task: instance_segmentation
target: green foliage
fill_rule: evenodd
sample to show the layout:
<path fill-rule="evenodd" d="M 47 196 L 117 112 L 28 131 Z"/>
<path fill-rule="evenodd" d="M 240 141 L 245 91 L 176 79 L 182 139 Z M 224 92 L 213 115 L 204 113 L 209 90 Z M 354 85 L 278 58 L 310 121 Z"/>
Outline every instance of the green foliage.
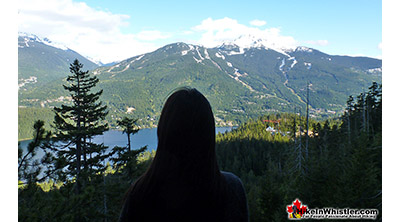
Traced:
<path fill-rule="evenodd" d="M 73 102 L 71 105 L 62 105 L 54 108 L 54 125 L 55 135 L 50 142 L 45 145 L 45 152 L 47 168 L 46 174 L 53 176 L 57 179 L 63 181 L 67 181 L 74 177 L 77 181 L 76 192 L 80 194 L 81 185 L 83 188 L 89 179 L 94 175 L 105 170 L 103 162 L 108 156 L 105 152 L 107 147 L 102 144 L 96 144 L 90 141 L 94 136 L 99 135 L 108 130 L 108 126 L 103 121 L 108 112 L 106 111 L 107 107 L 98 101 L 103 91 L 101 90 L 93 94 L 92 90 L 99 81 L 97 77 L 91 77 L 88 71 L 82 71 L 83 65 L 76 59 L 70 66 L 71 75 L 67 77 L 68 85 L 63 85 L 64 89 L 69 92 Z"/>
<path fill-rule="evenodd" d="M 336 120 L 322 122 L 310 121 L 309 158 L 305 158 L 305 119 L 294 114 L 270 115 L 249 122 L 232 131 L 222 135 L 218 134 L 216 148 L 219 165 L 222 170 L 233 172 L 241 178 L 246 188 L 251 221 L 287 221 L 286 206 L 298 198 L 312 208 L 335 207 L 342 208 L 346 207 L 355 208 L 377 208 L 381 213 L 382 195 L 382 162 L 381 101 L 381 86 L 373 82 L 368 92 L 360 94 L 356 103 L 349 102 L 348 111 L 341 116 L 342 121 Z M 275 133 L 266 131 L 268 126 L 278 129 Z M 280 119 L 279 124 L 270 122 Z M 348 129 L 347 119 L 351 124 Z M 266 123 L 262 120 L 271 120 Z M 297 132 L 297 134 L 286 132 Z"/>
<path fill-rule="evenodd" d="M 23 107 L 19 107 L 18 110 L 18 137 L 19 141 L 22 140 L 32 139 L 34 135 L 34 131 L 32 127 L 35 121 L 39 119 L 44 121 L 45 123 L 44 127 L 47 131 L 51 129 L 50 124 L 53 120 L 54 118 L 54 114 L 51 109 L 47 108 L 43 108 Z"/>
<path fill-rule="evenodd" d="M 122 205 L 124 193 L 139 175 L 143 174 L 149 163 L 154 155 L 150 154 L 142 155 L 139 162 L 136 157 L 144 151 L 147 147 L 137 150 L 127 150 L 127 148 L 114 148 L 115 152 L 105 154 L 106 147 L 102 144 L 91 143 L 91 137 L 101 134 L 107 129 L 107 125 L 102 122 L 107 114 L 106 107 L 101 102 L 97 102 L 103 90 L 92 94 L 91 90 L 100 81 L 95 77 L 90 77 L 89 73 L 81 70 L 83 65 L 76 59 L 70 67 L 72 75 L 67 78 L 69 85 L 64 85 L 65 89 L 70 92 L 73 104 L 54 108 L 54 124 L 55 136 L 50 138 L 51 133 L 46 133 L 43 121 L 36 121 L 34 125 L 34 139 L 28 146 L 27 154 L 19 149 L 19 221 L 95 221 L 117 218 Z M 132 128 L 134 122 L 127 118 L 120 124 L 126 127 L 126 133 L 129 135 L 138 131 Z M 37 178 L 41 171 L 40 163 L 46 166 L 45 177 L 55 178 L 56 183 L 52 179 L 39 183 Z M 40 144 L 46 153 L 41 161 L 34 159 L 36 149 Z M 111 158 L 116 168 L 112 169 L 111 164 L 105 165 L 102 161 L 116 153 L 118 158 Z M 41 145 L 44 140 L 47 141 Z"/>
<path fill-rule="evenodd" d="M 130 137 L 137 133 L 140 130 L 138 130 L 136 125 L 137 119 L 133 119 L 128 117 L 125 117 L 121 120 L 117 120 L 117 125 L 123 129 L 123 133 L 127 134 L 128 142 L 128 146 L 127 144 L 128 151 L 131 151 L 131 148 Z"/>
<path fill-rule="evenodd" d="M 251 221 L 287 221 L 286 206 L 298 198 L 312 208 L 332 207 L 343 208 L 376 208 L 382 213 L 382 138 L 381 115 L 382 109 L 381 86 L 374 83 L 367 92 L 359 95 L 356 103 L 350 98 L 345 112 L 340 119 L 321 121 L 310 120 L 309 148 L 309 157 L 304 159 L 306 118 L 296 113 L 277 113 L 263 116 L 249 121 L 228 133 L 218 134 L 216 138 L 216 152 L 220 169 L 232 172 L 241 178 L 246 189 Z M 108 164 L 103 172 L 93 175 L 78 195 L 74 191 L 76 181 L 64 182 L 62 186 L 54 185 L 61 183 L 50 181 L 39 184 L 32 183 L 19 187 L 19 220 L 24 221 L 72 221 L 77 219 L 76 214 L 83 221 L 118 220 L 126 190 L 148 167 L 154 156 L 154 152 L 139 150 L 131 153 L 125 164 L 118 166 L 112 163 Z M 126 148 L 121 153 L 126 153 Z"/>
<path fill-rule="evenodd" d="M 27 37 L 29 36 L 18 36 L 18 69 L 19 83 L 31 76 L 37 77 L 37 83 L 25 84 L 22 90 L 27 89 L 31 89 L 63 77 L 68 74 L 68 68 L 70 63 L 76 58 L 84 64 L 89 69 L 93 69 L 99 66 L 72 50 L 65 50 L 53 47 L 42 42 L 35 36 Z"/>
<path fill-rule="evenodd" d="M 52 134 L 44 129 L 44 121 L 38 119 L 33 126 L 34 133 L 34 137 L 32 141 L 28 145 L 26 150 L 23 150 L 19 145 L 18 150 L 18 181 L 24 181 L 29 184 L 42 180 L 38 178 L 38 177 L 42 170 L 41 166 L 40 161 L 34 158 L 36 155 L 37 151 L 44 141 L 49 139 Z"/>
<path fill-rule="evenodd" d="M 99 221 L 104 220 L 117 221 L 124 199 L 125 193 L 129 187 L 140 175 L 144 173 L 154 157 L 154 152 L 147 151 L 139 154 L 142 160 L 138 161 L 139 157 L 132 158 L 133 163 L 128 163 L 132 165 L 136 163 L 136 168 L 132 175 L 125 175 L 122 171 L 118 171 L 109 164 L 105 172 L 92 177 L 82 189 L 80 194 L 76 194 L 74 190 L 76 182 L 63 182 L 59 181 L 55 182 L 51 180 L 39 183 L 30 184 L 19 187 L 18 192 L 18 209 L 19 221 L 76 221 L 75 215 L 79 215 L 82 221 Z"/>
<path fill-rule="evenodd" d="M 246 50 L 241 54 L 230 54 L 231 50 L 240 50 L 225 48 L 207 48 L 180 43 L 168 45 L 150 53 L 130 58 L 110 67 L 100 67 L 92 71 L 100 80 L 96 90 L 104 90 L 102 98 L 111 113 L 105 118 L 112 128 L 118 127 L 116 121 L 132 113 L 138 118 L 137 125 L 143 127 L 155 127 L 166 97 L 176 88 L 182 86 L 188 86 L 195 87 L 208 98 L 215 114 L 217 126 L 238 125 L 261 115 L 277 112 L 292 112 L 294 108 L 299 107 L 305 112 L 306 91 L 305 89 L 307 81 L 311 83 L 310 91 L 311 113 L 314 117 L 325 118 L 339 115 L 344 109 L 347 96 L 365 90 L 371 81 L 381 82 L 381 72 L 371 73 L 369 69 L 381 67 L 381 60 L 366 58 L 357 58 L 327 55 L 314 49 L 312 53 L 299 51 L 289 52 L 291 58 L 275 51 L 256 48 Z M 30 107 L 47 107 L 70 103 L 68 96 L 60 85 L 65 83 L 65 79 L 60 77 L 41 86 L 19 90 L 19 105 Z M 305 64 L 309 63 L 313 65 L 310 69 Z M 283 59 L 286 63 L 281 67 Z M 297 62 L 294 66 L 294 57 Z"/>

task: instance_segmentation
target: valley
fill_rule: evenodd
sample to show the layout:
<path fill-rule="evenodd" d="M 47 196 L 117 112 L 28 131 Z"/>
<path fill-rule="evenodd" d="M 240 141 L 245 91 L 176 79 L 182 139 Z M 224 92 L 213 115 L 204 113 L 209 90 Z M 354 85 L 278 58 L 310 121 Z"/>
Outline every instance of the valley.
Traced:
<path fill-rule="evenodd" d="M 305 113 L 307 81 L 309 85 L 310 117 L 320 119 L 339 116 L 345 108 L 347 97 L 365 91 L 373 81 L 381 83 L 382 73 L 382 61 L 377 59 L 362 57 L 334 56 L 306 47 L 298 47 L 294 49 L 276 49 L 265 46 L 259 41 L 247 42 L 241 45 L 242 41 L 225 43 L 218 47 L 211 48 L 179 42 L 167 45 L 149 53 L 138 55 L 108 66 L 99 66 L 82 57 L 84 68 L 100 79 L 98 89 L 104 90 L 101 100 L 108 106 L 109 114 L 106 120 L 113 129 L 117 120 L 125 116 L 133 116 L 139 119 L 138 124 L 142 127 L 156 127 L 161 108 L 167 96 L 177 88 L 187 86 L 196 88 L 208 98 L 213 108 L 217 126 L 237 125 L 251 118 L 274 112 L 293 112 L 295 109 Z M 64 57 L 63 52 L 70 55 L 71 51 L 54 47 L 32 38 L 28 41 L 20 36 L 19 59 L 19 110 L 37 108 L 49 109 L 71 101 L 62 86 L 69 71 L 68 64 L 71 58 Z M 44 57 L 51 51 L 56 52 L 59 59 Z M 28 125 L 27 118 L 21 117 L 21 124 Z M 26 133 L 19 138 L 30 138 Z M 31 55 L 28 61 L 26 55 Z"/>

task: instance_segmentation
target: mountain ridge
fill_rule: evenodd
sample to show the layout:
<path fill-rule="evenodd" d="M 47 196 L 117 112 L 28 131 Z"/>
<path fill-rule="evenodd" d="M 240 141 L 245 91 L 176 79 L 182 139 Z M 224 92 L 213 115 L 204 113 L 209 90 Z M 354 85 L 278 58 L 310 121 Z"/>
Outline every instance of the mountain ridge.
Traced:
<path fill-rule="evenodd" d="M 367 69 L 377 68 L 381 67 L 381 61 L 374 59 L 366 58 L 371 64 L 367 66 L 357 60 L 364 60 L 357 57 L 348 57 L 345 63 L 341 56 L 331 56 L 314 49 L 302 47 L 297 48 L 291 52 L 287 52 L 283 54 L 272 49 L 260 48 L 253 47 L 241 49 L 235 46 L 228 48 L 224 45 L 217 48 L 207 48 L 196 45 L 179 42 L 170 44 L 160 48 L 153 52 L 132 57 L 106 69 L 101 67 L 92 71 L 97 75 L 105 74 L 104 79 L 119 79 L 118 75 L 122 76 L 131 73 L 139 73 L 145 66 L 160 65 L 161 62 L 166 62 L 169 58 L 172 62 L 168 63 L 176 65 L 176 62 L 185 60 L 185 65 L 201 65 L 215 68 L 214 73 L 221 72 L 231 79 L 232 79 L 251 92 L 259 92 L 266 88 L 274 88 L 267 82 L 262 80 L 266 73 L 269 75 L 275 75 L 275 78 L 281 79 L 282 84 L 286 89 L 280 89 L 290 95 L 294 91 L 304 91 L 307 82 L 304 78 L 303 88 L 299 88 L 299 84 L 294 85 L 290 82 L 297 79 L 293 70 L 300 71 L 305 71 L 318 68 L 328 62 L 335 63 L 336 68 L 348 69 L 347 64 L 355 64 L 352 68 L 365 74 Z M 284 92 L 279 96 L 273 93 L 269 93 L 265 91 L 258 96 L 274 97 L 278 100 L 289 100 L 283 96 Z M 334 82 L 338 82 L 338 78 L 333 71 L 325 70 L 322 74 L 330 76 Z M 301 99 L 297 105 L 304 106 L 305 96 L 302 92 Z M 317 63 L 312 68 L 312 61 L 317 60 L 324 60 Z M 258 62 L 256 59 L 245 59 L 251 57 L 258 58 Z M 299 94 L 294 96 L 299 99 Z M 348 94 L 342 96 L 347 98 Z M 266 56 L 266 58 L 261 58 L 261 56 Z M 343 98 L 341 103 L 344 105 Z M 259 78 L 253 78 L 258 75 Z M 283 61 L 291 61 L 286 63 Z M 253 67 L 257 67 L 256 71 Z M 296 61 L 296 56 L 299 57 Z"/>
<path fill-rule="evenodd" d="M 266 113 L 277 112 L 291 112 L 295 109 L 305 110 L 307 81 L 309 82 L 311 115 L 315 117 L 323 117 L 334 116 L 343 111 L 348 96 L 358 94 L 366 89 L 374 81 L 381 82 L 382 68 L 382 61 L 377 59 L 361 57 L 336 56 L 327 54 L 312 48 L 300 47 L 280 52 L 270 48 L 260 46 L 245 48 L 232 44 L 223 44 L 217 47 L 209 48 L 197 45 L 180 42 L 166 45 L 152 52 L 134 56 L 117 63 L 106 66 L 96 67 L 90 71 L 100 79 L 98 87 L 104 90 L 102 100 L 109 106 L 110 114 L 107 120 L 113 126 L 116 120 L 127 115 L 133 115 L 140 119 L 138 123 L 144 126 L 155 126 L 166 96 L 178 87 L 188 86 L 197 88 L 208 98 L 213 108 L 217 125 L 235 125 L 246 120 Z M 65 83 L 66 74 L 53 82 L 42 85 L 35 83 L 30 84 L 36 86 L 19 91 L 19 105 L 25 107 L 53 107 L 70 101 L 61 87 Z M 89 69 L 85 64 L 84 70 Z"/>
<path fill-rule="evenodd" d="M 28 87 L 32 85 L 32 81 L 30 85 L 28 80 L 33 78 L 37 80 L 35 83 L 39 85 L 46 84 L 50 82 L 66 76 L 69 72 L 69 64 L 73 62 L 74 59 L 79 59 L 84 64 L 86 68 L 93 69 L 99 66 L 98 65 L 66 46 L 58 43 L 53 42 L 47 38 L 43 38 L 33 34 L 18 32 L 18 72 L 19 84 L 23 84 L 25 82 L 24 86 Z"/>

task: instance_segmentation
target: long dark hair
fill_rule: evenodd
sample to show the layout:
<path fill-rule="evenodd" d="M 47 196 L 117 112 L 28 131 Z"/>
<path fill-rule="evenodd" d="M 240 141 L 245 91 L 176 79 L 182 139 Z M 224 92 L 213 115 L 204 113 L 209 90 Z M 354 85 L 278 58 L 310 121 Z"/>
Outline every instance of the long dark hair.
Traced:
<path fill-rule="evenodd" d="M 126 221 L 134 219 L 138 221 L 175 221 L 179 220 L 194 221 L 221 221 L 225 215 L 226 186 L 224 178 L 220 172 L 217 163 L 215 152 L 215 123 L 211 107 L 207 99 L 196 89 L 188 88 L 181 88 L 173 93 L 167 100 L 162 110 L 157 130 L 158 144 L 156 155 L 147 171 L 133 184 L 128 192 L 120 221 Z"/>

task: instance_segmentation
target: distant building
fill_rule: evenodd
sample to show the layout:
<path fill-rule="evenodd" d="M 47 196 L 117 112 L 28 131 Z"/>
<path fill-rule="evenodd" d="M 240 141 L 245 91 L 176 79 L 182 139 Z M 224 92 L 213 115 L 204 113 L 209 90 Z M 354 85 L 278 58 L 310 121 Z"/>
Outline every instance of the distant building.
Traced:
<path fill-rule="evenodd" d="M 276 131 L 273 127 L 269 126 L 266 128 L 267 133 L 268 132 L 275 133 Z"/>

